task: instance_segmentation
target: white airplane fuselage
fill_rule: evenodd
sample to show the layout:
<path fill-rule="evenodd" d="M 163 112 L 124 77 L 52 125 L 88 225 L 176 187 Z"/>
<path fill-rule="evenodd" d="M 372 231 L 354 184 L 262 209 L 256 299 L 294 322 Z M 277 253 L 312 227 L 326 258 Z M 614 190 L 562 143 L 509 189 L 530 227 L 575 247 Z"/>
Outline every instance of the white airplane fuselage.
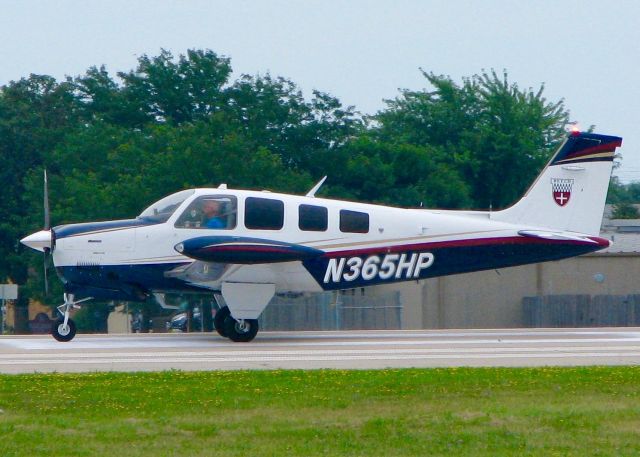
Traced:
<path fill-rule="evenodd" d="M 143 219 L 63 226 L 54 228 L 56 242 L 52 257 L 61 277 L 75 286 L 110 290 L 129 290 L 140 293 L 141 300 L 149 290 L 172 291 L 202 289 L 219 291 L 223 282 L 275 284 L 276 292 L 313 292 L 419 279 L 462 272 L 503 267 L 567 257 L 609 246 L 607 240 L 567 233 L 565 240 L 536 238 L 520 235 L 524 231 L 537 231 L 541 227 L 523 226 L 492 220 L 490 213 L 451 213 L 417 209 L 407 209 L 273 193 L 222 189 L 196 189 L 165 223 L 149 223 Z M 268 256 L 260 263 L 228 263 L 220 271 L 191 276 L 180 271 L 201 262 L 176 251 L 176 246 L 185 241 L 199 237 L 237 237 L 236 247 L 251 249 L 251 240 L 267 240 L 308 247 L 323 252 L 315 259 L 271 262 Z M 176 228 L 176 219 L 196 198 L 210 196 L 234 196 L 237 200 L 237 224 L 233 229 Z M 244 224 L 245 202 L 246 197 L 282 201 L 284 210 L 283 227 L 277 230 L 247 229 Z M 299 228 L 299 205 L 327 208 L 327 229 L 323 231 L 306 231 Z M 368 233 L 349 233 L 340 230 L 340 210 L 352 211 L 369 215 Z M 100 295 L 92 290 L 91 296 Z"/>
<path fill-rule="evenodd" d="M 256 334 L 258 317 L 275 293 L 347 289 L 561 259 L 607 248 L 611 242 L 598 236 L 615 151 L 621 144 L 621 137 L 575 132 L 569 136 L 522 199 L 510 208 L 495 212 L 451 211 L 408 209 L 312 197 L 317 187 L 306 196 L 257 191 L 229 189 L 225 187 L 184 190 L 154 203 L 135 219 L 64 225 L 30 235 L 21 241 L 37 250 L 49 250 L 66 292 L 73 297 L 92 297 L 98 299 L 145 300 L 157 293 L 187 291 L 219 292 L 226 304 L 225 327 L 235 341 L 248 341 Z M 250 320 L 253 334 L 244 328 L 245 320 Z M 74 300 L 65 296 L 66 311 Z M 61 328 L 66 328 L 68 310 Z"/>

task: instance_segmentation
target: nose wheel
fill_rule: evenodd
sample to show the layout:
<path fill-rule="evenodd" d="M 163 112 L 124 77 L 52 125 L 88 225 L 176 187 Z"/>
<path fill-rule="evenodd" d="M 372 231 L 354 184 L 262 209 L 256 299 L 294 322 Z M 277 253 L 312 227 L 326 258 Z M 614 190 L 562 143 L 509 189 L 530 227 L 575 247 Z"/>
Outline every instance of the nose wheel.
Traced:
<path fill-rule="evenodd" d="M 62 342 L 66 342 L 71 341 L 75 337 L 76 331 L 76 326 L 73 320 L 69 318 L 65 325 L 64 319 L 62 318 L 56 321 L 52 326 L 51 334 L 57 341 Z"/>
<path fill-rule="evenodd" d="M 67 342 L 72 340 L 76 334 L 76 326 L 73 320 L 69 317 L 71 309 L 80 309 L 79 303 L 81 303 L 92 299 L 94 297 L 88 297 L 81 300 L 75 301 L 74 295 L 65 293 L 64 296 L 64 304 L 57 308 L 62 317 L 55 321 L 52 326 L 51 333 L 54 338 L 55 339 L 60 342 Z"/>

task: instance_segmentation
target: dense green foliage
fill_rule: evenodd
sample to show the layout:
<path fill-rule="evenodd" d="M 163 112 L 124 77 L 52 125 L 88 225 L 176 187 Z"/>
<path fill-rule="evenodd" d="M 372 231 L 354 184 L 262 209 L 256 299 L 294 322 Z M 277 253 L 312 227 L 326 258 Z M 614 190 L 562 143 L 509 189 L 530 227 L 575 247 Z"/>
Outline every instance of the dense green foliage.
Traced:
<path fill-rule="evenodd" d="M 450 208 L 501 208 L 514 202 L 531 182 L 563 135 L 568 116 L 562 102 L 547 102 L 540 90 L 523 89 L 492 72 L 471 77 L 458 84 L 449 78 L 424 72 L 426 90 L 404 90 L 375 115 L 363 116 L 334 97 L 316 90 L 306 99 L 295 83 L 283 77 L 243 75 L 232 81 L 230 60 L 208 50 L 192 50 L 176 58 L 165 50 L 155 57 L 142 56 L 134 70 L 113 76 L 103 67 L 91 67 L 84 75 L 59 81 L 47 76 L 33 75 L 0 87 L 0 147 L 2 195 L 0 202 L 0 279 L 29 285 L 22 292 L 37 297 L 41 290 L 41 257 L 18 246 L 18 240 L 42 226 L 42 168 L 49 169 L 53 224 L 133 217 L 149 204 L 163 196 L 187 187 L 216 186 L 223 182 L 233 187 L 265 189 L 298 193 L 306 191 L 323 175 L 330 176 L 322 195 L 407 206 L 430 206 Z"/>
<path fill-rule="evenodd" d="M 607 199 L 607 202 L 613 204 L 620 204 L 624 203 L 628 204 L 640 202 L 640 182 L 633 182 L 626 184 L 622 184 L 617 177 L 614 176 L 610 182 Z"/>
<path fill-rule="evenodd" d="M 640 214 L 637 209 L 634 205 L 630 203 L 623 202 L 614 205 L 612 213 L 612 219 L 636 219 L 640 218 Z"/>
<path fill-rule="evenodd" d="M 442 150 L 443 162 L 453 164 L 468 186 L 472 205 L 485 208 L 491 205 L 501 208 L 513 203 L 523 193 L 523 187 L 529 184 L 548 159 L 551 150 L 565 134 L 564 129 L 569 120 L 562 102 L 550 103 L 542 96 L 543 86 L 537 91 L 519 89 L 517 85 L 509 83 L 505 73 L 501 79 L 495 72 L 481 74 L 464 80 L 460 87 L 450 79 L 423 72 L 426 79 L 434 87 L 434 91 L 403 91 L 401 97 L 387 103 L 389 107 L 376 117 L 382 123 L 376 132 L 381 139 L 394 143 L 403 142 L 423 146 L 437 146 Z"/>
<path fill-rule="evenodd" d="M 548 368 L 524 369 L 494 368 L 471 368 L 384 370 L 255 371 L 63 374 L 0 376 L 0 453 L 3 457 L 45 455 L 101 456 L 106 455 L 147 456 L 276 456 L 289 455 L 312 456 L 423 456 L 427 455 L 486 456 L 630 456 L 639 454 L 640 400 L 639 396 L 640 368 L 632 367 Z"/>
<path fill-rule="evenodd" d="M 613 207 L 611 218 L 616 219 L 635 219 L 640 218 L 640 213 L 634 204 L 640 203 L 640 182 L 634 182 L 627 184 L 622 184 L 617 177 L 613 177 L 610 181 L 607 198 L 607 203 L 612 203 Z"/>

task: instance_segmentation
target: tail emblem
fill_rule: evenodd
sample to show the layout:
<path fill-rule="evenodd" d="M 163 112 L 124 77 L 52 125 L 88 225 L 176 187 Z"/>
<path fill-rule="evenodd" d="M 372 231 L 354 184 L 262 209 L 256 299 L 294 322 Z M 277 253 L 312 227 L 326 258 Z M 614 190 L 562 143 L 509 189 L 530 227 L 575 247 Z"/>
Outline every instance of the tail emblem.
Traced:
<path fill-rule="evenodd" d="M 569 179 L 551 178 L 552 191 L 552 195 L 554 200 L 559 206 L 564 207 L 569 202 L 571 195 L 572 186 L 574 181 L 573 179 Z"/>

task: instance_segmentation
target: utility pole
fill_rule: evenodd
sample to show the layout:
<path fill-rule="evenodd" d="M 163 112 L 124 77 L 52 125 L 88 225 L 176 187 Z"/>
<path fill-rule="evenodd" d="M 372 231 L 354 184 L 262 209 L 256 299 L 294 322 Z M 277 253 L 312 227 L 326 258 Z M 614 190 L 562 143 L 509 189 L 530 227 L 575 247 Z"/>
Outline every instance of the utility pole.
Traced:
<path fill-rule="evenodd" d="M 0 335 L 3 335 L 5 333 L 6 323 L 6 300 L 13 300 L 17 299 L 18 295 L 18 286 L 14 284 L 0 284 L 0 299 L 2 302 L 0 310 L 1 325 L 0 328 Z"/>

